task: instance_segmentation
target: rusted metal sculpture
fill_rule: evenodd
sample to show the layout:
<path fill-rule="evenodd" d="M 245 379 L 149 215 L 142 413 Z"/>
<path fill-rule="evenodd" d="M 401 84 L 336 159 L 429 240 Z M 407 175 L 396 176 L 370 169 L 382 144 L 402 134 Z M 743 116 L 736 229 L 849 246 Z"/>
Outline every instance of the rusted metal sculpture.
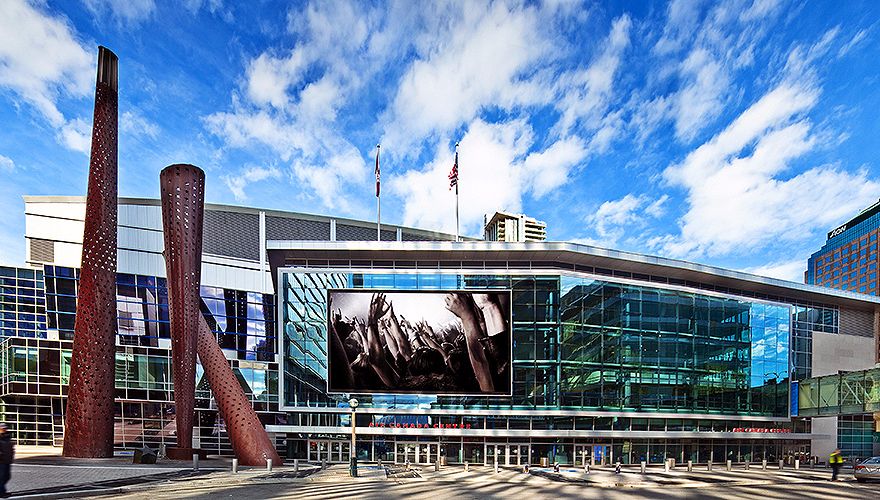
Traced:
<path fill-rule="evenodd" d="M 118 57 L 105 47 L 99 47 L 94 111 L 82 258 L 65 424 L 63 455 L 67 457 L 98 458 L 113 456 L 115 378 L 115 360 L 117 325 L 116 312 L 117 212 L 118 132 Z"/>
<path fill-rule="evenodd" d="M 177 164 L 166 167 L 160 174 L 161 200 L 165 249 L 165 255 L 171 329 L 174 393 L 177 437 L 177 447 L 167 449 L 167 457 L 174 459 L 190 459 L 198 450 L 192 448 L 192 437 L 194 416 L 196 343 L 201 313 L 199 308 L 205 177 L 202 170 L 192 165 Z"/>
<path fill-rule="evenodd" d="M 171 165 L 163 170 L 160 175 L 167 275 L 174 369 L 174 390 L 177 421 L 177 447 L 167 450 L 168 458 L 187 459 L 199 451 L 191 448 L 195 391 L 195 356 L 197 352 L 227 428 L 227 432 L 234 451 L 242 465 L 265 465 L 268 459 L 279 465 L 281 460 L 211 331 L 199 308 L 201 259 L 204 205 L 204 172 L 193 165 Z"/>
<path fill-rule="evenodd" d="M 205 319 L 200 316 L 198 338 L 198 354 L 226 427 L 227 433 L 235 454 L 242 465 L 264 466 L 270 458 L 273 464 L 282 463 L 273 444 L 267 434 L 218 344 Z"/>

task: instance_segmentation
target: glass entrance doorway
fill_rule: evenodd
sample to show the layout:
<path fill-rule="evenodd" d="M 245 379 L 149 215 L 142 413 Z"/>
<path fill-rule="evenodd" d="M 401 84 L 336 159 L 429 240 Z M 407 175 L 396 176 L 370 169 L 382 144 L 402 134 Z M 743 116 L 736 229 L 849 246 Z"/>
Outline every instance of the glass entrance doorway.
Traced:
<path fill-rule="evenodd" d="M 592 466 L 604 466 L 611 464 L 611 458 L 609 454 L 610 446 L 606 445 L 575 445 L 575 464 L 582 467 L 588 464 Z"/>
<path fill-rule="evenodd" d="M 326 440 L 309 440 L 308 445 L 308 461 L 315 462 L 341 463 L 350 461 L 350 441 Z"/>
<path fill-rule="evenodd" d="M 439 459 L 440 453 L 440 447 L 439 443 L 399 442 L 398 442 L 397 441 L 396 446 L 395 463 L 406 463 L 407 461 L 412 464 L 432 464 Z"/>
<path fill-rule="evenodd" d="M 529 445 L 487 443 L 485 446 L 485 465 L 494 466 L 497 458 L 497 463 L 501 466 L 522 465 L 530 463 L 530 449 Z"/>

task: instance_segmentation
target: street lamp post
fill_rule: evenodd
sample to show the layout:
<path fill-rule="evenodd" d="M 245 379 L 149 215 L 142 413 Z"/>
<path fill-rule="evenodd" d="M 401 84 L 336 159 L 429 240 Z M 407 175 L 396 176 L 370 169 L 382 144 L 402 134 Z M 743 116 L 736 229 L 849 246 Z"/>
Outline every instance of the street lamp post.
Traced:
<path fill-rule="evenodd" d="M 358 477 L 357 467 L 356 444 L 356 426 L 355 411 L 359 404 L 358 400 L 352 397 L 349 401 L 351 412 L 351 434 L 350 457 L 350 473 L 351 477 Z"/>

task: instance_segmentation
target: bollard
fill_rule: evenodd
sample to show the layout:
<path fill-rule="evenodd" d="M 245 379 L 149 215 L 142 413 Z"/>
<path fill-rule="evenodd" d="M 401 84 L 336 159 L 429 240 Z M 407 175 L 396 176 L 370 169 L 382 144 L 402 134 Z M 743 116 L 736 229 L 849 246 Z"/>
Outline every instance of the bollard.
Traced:
<path fill-rule="evenodd" d="M 555 473 L 559 473 L 560 471 L 560 466 L 558 462 L 555 462 L 553 468 L 553 469 Z"/>
<path fill-rule="evenodd" d="M 468 472 L 469 470 L 469 462 L 466 461 L 464 464 L 464 468 L 465 472 Z"/>
<path fill-rule="evenodd" d="M 646 473 L 646 463 L 645 461 L 641 461 L 641 473 L 644 474 Z"/>
<path fill-rule="evenodd" d="M 321 462 L 321 468 L 324 469 L 327 467 L 327 463 L 326 459 L 322 459 Z"/>
<path fill-rule="evenodd" d="M 524 464 L 522 468 L 522 472 L 526 474 L 530 473 L 529 472 L 529 466 L 528 464 Z"/>
<path fill-rule="evenodd" d="M 732 462 L 731 460 L 727 460 L 726 465 L 726 469 L 727 471 L 731 471 L 732 469 Z"/>
<path fill-rule="evenodd" d="M 794 466 L 795 470 L 799 470 L 800 463 L 800 459 L 795 459 Z"/>
<path fill-rule="evenodd" d="M 293 463 L 294 471 L 295 473 L 299 471 L 299 468 L 298 459 L 294 459 Z"/>
<path fill-rule="evenodd" d="M 692 460 L 688 460 L 687 465 L 687 470 L 688 472 L 692 472 L 693 470 L 693 462 Z"/>
<path fill-rule="evenodd" d="M 232 461 L 232 472 L 233 474 L 237 474 L 238 472 L 238 464 L 239 466 L 238 460 L 237 458 L 233 458 Z"/>
<path fill-rule="evenodd" d="M 750 470 L 750 462 L 748 461 L 747 460 L 744 464 L 744 469 L 746 470 Z"/>
<path fill-rule="evenodd" d="M 266 465 L 267 471 L 271 472 L 272 470 L 272 459 L 267 459 L 267 461 Z"/>
<path fill-rule="evenodd" d="M 199 468 L 199 456 L 198 454 L 194 454 L 192 455 L 193 465 L 193 470 L 198 472 Z"/>
<path fill-rule="evenodd" d="M 784 468 L 784 460 L 780 459 L 778 463 L 779 463 L 778 468 L 779 470 L 783 470 Z"/>
<path fill-rule="evenodd" d="M 499 473 L 499 464 L 497 460 L 494 463 L 494 473 Z"/>
<path fill-rule="evenodd" d="M 816 462 L 815 458 L 811 457 L 809 461 L 811 469 L 815 469 L 816 467 Z"/>
<path fill-rule="evenodd" d="M 764 459 L 762 461 L 762 470 L 765 471 L 767 470 L 767 461 L 768 460 Z"/>
<path fill-rule="evenodd" d="M 440 461 L 438 458 L 436 461 L 435 459 L 434 468 L 435 472 L 439 472 L 440 470 Z"/>
<path fill-rule="evenodd" d="M 667 474 L 670 470 L 670 464 L 668 460 L 664 461 L 664 472 L 667 472 Z"/>
<path fill-rule="evenodd" d="M 408 458 L 405 463 L 405 468 L 408 472 L 410 469 L 410 462 Z"/>
<path fill-rule="evenodd" d="M 615 474 L 619 474 L 618 475 L 621 473 L 621 462 L 618 461 L 615 466 Z"/>
<path fill-rule="evenodd" d="M 712 471 L 713 469 L 713 464 L 711 460 L 710 459 L 707 463 L 707 471 Z"/>
<path fill-rule="evenodd" d="M 585 475 L 586 474 L 590 474 L 590 467 L 589 463 L 585 463 L 584 468 Z"/>

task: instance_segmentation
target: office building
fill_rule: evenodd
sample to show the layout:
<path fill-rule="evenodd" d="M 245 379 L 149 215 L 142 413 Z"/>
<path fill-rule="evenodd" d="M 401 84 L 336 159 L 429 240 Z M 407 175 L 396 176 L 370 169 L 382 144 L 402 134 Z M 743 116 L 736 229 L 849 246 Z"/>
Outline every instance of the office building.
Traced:
<path fill-rule="evenodd" d="M 514 242 L 525 242 L 542 241 L 546 240 L 546 223 L 537 220 L 524 214 L 516 214 L 500 211 L 489 217 L 488 215 L 484 217 L 484 240 L 489 241 Z"/>
<path fill-rule="evenodd" d="M 825 244 L 808 258 L 808 266 L 805 276 L 805 283 L 877 296 L 880 291 L 877 278 L 879 259 L 877 238 L 880 231 L 880 200 L 845 223 L 828 232 Z"/>

